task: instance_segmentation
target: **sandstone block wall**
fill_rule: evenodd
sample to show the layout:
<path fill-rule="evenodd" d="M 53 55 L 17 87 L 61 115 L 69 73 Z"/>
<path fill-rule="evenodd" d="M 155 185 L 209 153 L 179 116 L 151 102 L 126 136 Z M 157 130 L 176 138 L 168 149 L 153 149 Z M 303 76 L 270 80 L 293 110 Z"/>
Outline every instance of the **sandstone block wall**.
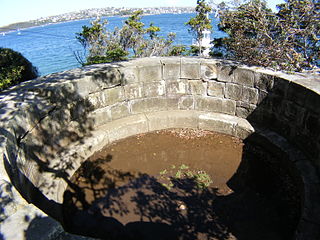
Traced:
<path fill-rule="evenodd" d="M 301 170 L 303 180 L 306 186 L 303 193 L 309 198 L 317 196 L 320 200 L 318 175 L 320 168 L 320 76 L 289 75 L 259 68 L 243 66 L 232 62 L 209 59 L 172 57 L 174 58 L 148 58 L 110 64 L 95 65 L 54 74 L 24 83 L 0 95 L 0 158 L 4 164 L 0 164 L 1 178 L 7 182 L 11 182 L 27 201 L 46 211 L 49 202 L 54 210 L 46 212 L 58 220 L 62 217 L 60 206 L 64 190 L 70 177 L 87 157 L 108 143 L 135 134 L 166 128 L 181 127 L 208 129 L 236 136 L 245 139 L 254 131 L 287 153 Z M 320 213 L 313 201 L 306 201 L 300 232 L 304 232 L 305 227 L 316 229 L 320 222 Z M 301 234 L 297 232 L 297 239 L 301 238 Z"/>

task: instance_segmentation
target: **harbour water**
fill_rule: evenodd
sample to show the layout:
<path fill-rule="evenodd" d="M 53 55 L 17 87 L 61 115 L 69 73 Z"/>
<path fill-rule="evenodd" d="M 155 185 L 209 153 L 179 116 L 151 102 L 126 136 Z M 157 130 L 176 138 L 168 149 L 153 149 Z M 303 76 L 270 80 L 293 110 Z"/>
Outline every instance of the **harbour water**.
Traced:
<path fill-rule="evenodd" d="M 10 48 L 21 53 L 38 68 L 40 75 L 45 75 L 78 67 L 80 66 L 75 57 L 76 52 L 83 54 L 84 50 L 75 37 L 77 32 L 81 32 L 82 26 L 90 24 L 93 19 L 87 19 L 68 22 L 52 24 L 25 29 L 16 30 L 0 35 L 0 47 Z M 189 14 L 165 14 L 144 16 L 142 20 L 147 26 L 152 22 L 161 28 L 160 36 L 165 36 L 170 32 L 176 33 L 176 37 L 175 44 L 180 44 L 191 45 L 193 36 L 188 32 L 188 28 L 185 24 L 194 14 Z M 116 27 L 121 27 L 127 17 L 106 17 L 109 23 L 108 26 L 110 30 Z M 212 37 L 219 37 L 225 34 L 217 29 L 218 20 L 211 15 L 213 28 Z"/>

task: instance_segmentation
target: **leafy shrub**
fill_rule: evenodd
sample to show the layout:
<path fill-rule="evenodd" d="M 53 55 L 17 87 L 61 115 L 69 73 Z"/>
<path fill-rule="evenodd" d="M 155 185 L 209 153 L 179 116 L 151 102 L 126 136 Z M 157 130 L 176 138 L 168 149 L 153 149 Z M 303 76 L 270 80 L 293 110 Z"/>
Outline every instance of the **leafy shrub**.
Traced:
<path fill-rule="evenodd" d="M 175 45 L 174 47 L 173 45 L 168 55 L 171 56 L 180 56 L 187 55 L 187 49 L 185 45 Z"/>
<path fill-rule="evenodd" d="M 220 51 L 225 57 L 238 60 L 248 64 L 269 67 L 279 70 L 296 71 L 301 71 L 305 69 L 312 69 L 319 65 L 320 40 L 320 4 L 313 0 L 287 0 L 286 3 L 278 5 L 279 13 L 274 13 L 266 6 L 266 2 L 262 0 L 251 0 L 235 8 L 223 6 L 219 11 L 220 21 L 219 28 L 227 33 L 229 37 L 222 39 L 216 39 L 215 44 L 216 49 L 213 52 L 217 54 Z"/>
<path fill-rule="evenodd" d="M 159 56 L 166 55 L 170 52 L 171 46 L 176 35 L 170 32 L 165 39 L 157 35 L 160 30 L 161 29 L 150 22 L 149 27 L 145 27 L 145 25 L 141 20 L 143 11 L 137 11 L 132 13 L 124 23 L 124 25 L 120 28 L 116 28 L 112 31 L 107 30 L 108 21 L 102 21 L 98 19 L 92 22 L 90 26 L 82 26 L 82 32 L 76 34 L 77 39 L 88 53 L 86 56 L 86 61 L 82 61 L 80 57 L 76 56 L 79 62 L 85 65 L 97 63 L 108 63 L 110 62 L 126 60 L 129 55 L 133 57 L 138 57 Z"/>
<path fill-rule="evenodd" d="M 187 179 L 191 180 L 195 183 L 195 187 L 198 189 L 202 190 L 208 188 L 213 181 L 212 180 L 210 176 L 204 171 L 200 170 L 196 171 L 194 170 L 190 170 L 189 166 L 183 164 L 179 166 L 172 165 L 170 168 L 160 171 L 160 181 L 164 183 L 161 184 L 169 190 L 171 190 L 171 188 L 175 187 L 175 182 L 181 180 L 187 180 Z"/>
<path fill-rule="evenodd" d="M 20 53 L 8 48 L 0 48 L 0 90 L 3 90 L 20 83 L 24 81 L 30 80 L 38 77 L 38 73 L 36 68 Z"/>

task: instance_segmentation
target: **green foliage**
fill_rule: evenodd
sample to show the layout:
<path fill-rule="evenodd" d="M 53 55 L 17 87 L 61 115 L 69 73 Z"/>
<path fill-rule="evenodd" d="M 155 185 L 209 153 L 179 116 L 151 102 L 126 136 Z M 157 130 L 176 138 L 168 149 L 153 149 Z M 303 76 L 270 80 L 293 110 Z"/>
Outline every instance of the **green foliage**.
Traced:
<path fill-rule="evenodd" d="M 173 46 L 168 54 L 170 56 L 183 56 L 188 54 L 187 49 L 185 45 L 177 45 Z"/>
<path fill-rule="evenodd" d="M 215 41 L 216 50 L 215 54 L 220 53 L 226 57 L 238 60 L 251 65 L 259 65 L 267 67 L 272 67 L 278 70 L 296 71 L 300 71 L 304 69 L 311 69 L 318 65 L 319 67 L 320 35 L 320 6 L 312 0 L 288 0 L 286 3 L 278 5 L 279 12 L 275 13 L 268 9 L 265 1 L 259 0 L 251 0 L 233 9 L 228 8 L 220 9 L 219 13 L 221 21 L 219 28 L 227 33 L 229 37 Z"/>
<path fill-rule="evenodd" d="M 27 80 L 33 79 L 37 77 L 38 75 L 37 69 L 21 54 L 11 49 L 5 48 L 0 48 L 0 90 L 3 90 Z"/>
<path fill-rule="evenodd" d="M 146 29 L 146 32 L 149 33 L 150 39 L 155 39 L 153 38 L 157 37 L 157 31 L 158 33 L 161 29 L 159 27 L 152 25 L 154 24 L 153 22 L 151 23 L 150 24 L 149 28 Z"/>
<path fill-rule="evenodd" d="M 197 5 L 195 9 L 197 13 L 195 17 L 193 17 L 186 23 L 184 23 L 190 27 L 189 32 L 193 33 L 195 35 L 196 39 L 199 44 L 199 49 L 202 49 L 201 42 L 203 38 L 203 31 L 212 29 L 211 21 L 207 16 L 207 14 L 211 12 L 212 10 L 210 6 L 204 1 L 206 0 L 197 0 Z M 201 56 L 201 50 L 199 53 L 200 53 Z"/>
<path fill-rule="evenodd" d="M 200 53 L 200 47 L 198 46 L 196 46 L 192 45 L 188 51 L 187 55 L 190 56 L 198 56 Z M 206 49 L 204 47 L 201 47 L 201 52 L 202 52 Z"/>
<path fill-rule="evenodd" d="M 131 53 L 131 57 L 138 57 L 159 56 L 166 55 L 170 52 L 171 46 L 175 37 L 173 33 L 168 34 L 167 38 L 160 38 L 157 33 L 161 30 L 151 22 L 148 28 L 145 28 L 145 25 L 141 21 L 143 11 L 136 11 L 126 20 L 122 28 L 116 28 L 112 31 L 107 31 L 107 21 L 102 22 L 98 19 L 92 22 L 90 27 L 83 25 L 82 32 L 77 34 L 77 39 L 89 53 L 87 55 L 86 63 L 83 65 L 98 63 L 118 61 L 126 60 Z"/>
<path fill-rule="evenodd" d="M 197 188 L 202 190 L 208 188 L 212 182 L 212 181 L 209 175 L 204 171 L 199 170 L 199 171 L 190 170 L 190 167 L 184 164 L 183 164 L 179 166 L 172 165 L 169 169 L 165 169 L 161 171 L 160 172 L 160 179 L 164 182 L 161 184 L 169 190 L 175 186 L 175 182 L 180 180 L 189 179 L 193 181 L 196 185 Z"/>
<path fill-rule="evenodd" d="M 82 26 L 82 32 L 78 33 L 76 33 L 76 39 L 82 44 L 85 49 L 89 47 L 89 58 L 95 56 L 103 55 L 105 51 L 105 36 L 106 38 L 105 26 L 107 25 L 107 21 L 102 22 L 98 19 L 92 22 L 90 27 L 86 26 Z"/>
<path fill-rule="evenodd" d="M 137 10 L 139 11 L 136 11 L 130 16 L 129 17 L 125 22 L 125 24 L 129 26 L 133 31 L 143 33 L 144 31 L 144 23 L 141 22 L 141 16 L 143 13 L 143 11 L 141 10 Z"/>

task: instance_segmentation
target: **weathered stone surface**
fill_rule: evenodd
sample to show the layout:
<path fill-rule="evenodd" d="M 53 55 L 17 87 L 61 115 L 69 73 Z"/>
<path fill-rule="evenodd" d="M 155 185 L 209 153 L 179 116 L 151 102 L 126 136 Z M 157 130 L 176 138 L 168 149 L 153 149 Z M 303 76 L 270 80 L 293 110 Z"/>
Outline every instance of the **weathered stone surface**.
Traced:
<path fill-rule="evenodd" d="M 274 76 L 263 73 L 257 72 L 256 73 L 255 71 L 254 76 L 255 81 L 254 86 L 257 88 L 264 91 L 270 91 L 272 89 L 274 82 Z"/>
<path fill-rule="evenodd" d="M 234 135 L 235 131 L 234 127 L 236 123 L 234 120 L 234 117 L 222 114 L 216 113 L 207 113 L 205 114 L 200 114 L 199 117 L 199 128 L 202 129 L 211 130 L 217 132 L 226 134 L 230 135 Z"/>
<path fill-rule="evenodd" d="M 320 197 L 319 184 L 313 183 L 307 183 L 309 184 L 304 184 L 305 186 L 304 190 L 306 198 L 305 200 L 302 218 L 311 222 L 318 223 L 319 223 L 320 219 L 320 207 L 318 203 L 320 199 Z"/>
<path fill-rule="evenodd" d="M 256 105 L 250 104 L 246 102 L 237 101 L 236 104 L 236 113 L 235 115 L 239 117 L 247 119 L 246 118 L 256 109 Z"/>
<path fill-rule="evenodd" d="M 227 82 L 234 82 L 234 72 L 236 68 L 235 66 L 226 65 L 218 64 L 217 69 L 217 79 L 218 81 Z"/>
<path fill-rule="evenodd" d="M 105 125 L 104 129 L 107 133 L 109 137 L 109 141 L 111 142 L 130 136 L 142 133 L 148 132 L 148 125 L 146 117 L 143 115 L 134 115 L 124 119 L 120 119 L 110 122 L 106 127 Z"/>
<path fill-rule="evenodd" d="M 243 86 L 254 87 L 255 78 L 254 76 L 254 72 L 250 70 L 242 68 L 236 68 L 234 72 L 234 81 L 235 83 L 243 85 Z"/>
<path fill-rule="evenodd" d="M 165 59 L 161 60 L 163 72 L 163 79 L 166 80 L 175 80 L 180 78 L 181 67 L 179 58 L 174 59 L 168 58 L 169 59 Z"/>
<path fill-rule="evenodd" d="M 163 96 L 166 94 L 166 82 L 164 81 L 159 81 L 161 82 L 144 83 L 143 88 L 143 96 L 149 98 Z"/>
<path fill-rule="evenodd" d="M 245 139 L 251 135 L 255 131 L 252 125 L 246 120 L 242 118 L 237 118 L 239 119 L 236 119 L 235 132 L 235 136 L 241 139 Z"/>
<path fill-rule="evenodd" d="M 138 71 L 139 81 L 144 82 L 148 82 L 161 81 L 162 79 L 162 71 L 160 63 L 156 65 L 151 65 L 151 66 L 147 64 L 144 66 L 138 66 Z"/>
<path fill-rule="evenodd" d="M 179 99 L 178 97 L 175 97 L 171 98 L 167 98 L 165 102 L 166 102 L 167 108 L 167 110 L 176 110 L 180 108 L 178 108 L 179 104 Z"/>
<path fill-rule="evenodd" d="M 94 93 L 89 95 L 88 98 L 89 103 L 96 109 L 99 108 L 115 104 L 115 103 L 120 102 L 125 100 L 125 95 L 124 88 L 120 86 L 112 88 L 103 90 L 100 92 Z"/>
<path fill-rule="evenodd" d="M 243 86 L 242 90 L 242 94 L 240 100 L 243 100 L 241 101 L 247 102 L 251 104 L 257 104 L 258 102 L 259 94 L 257 89 L 244 86 Z"/>
<path fill-rule="evenodd" d="M 225 94 L 226 98 L 232 99 L 235 100 L 241 100 L 242 96 L 242 86 L 237 84 L 229 83 L 227 83 L 226 86 Z"/>
<path fill-rule="evenodd" d="M 33 239 L 29 237 L 33 237 L 35 239 L 50 239 L 56 230 L 56 226 L 61 225 L 52 219 L 50 225 L 47 221 L 44 225 L 37 226 L 38 231 L 38 235 L 34 234 L 29 235 L 30 228 L 34 227 L 34 219 L 39 218 L 49 218 L 42 211 L 30 204 L 30 205 L 22 208 L 1 224 L 1 234 L 3 238 L 7 240 L 13 240 L 22 239 L 20 240 L 28 239 L 27 236 L 31 239 Z M 42 235 L 41 233 L 46 231 L 46 234 Z"/>
<path fill-rule="evenodd" d="M 283 104 L 283 113 L 281 117 L 286 119 L 288 122 L 293 123 L 297 126 L 302 125 L 305 118 L 305 109 L 288 100 L 284 100 L 282 104 Z M 314 127 L 317 128 L 317 126 Z"/>
<path fill-rule="evenodd" d="M 320 113 L 320 100 L 319 96 L 316 92 L 312 91 L 309 91 L 307 94 L 306 99 L 305 106 L 309 111 L 313 111 L 317 113 Z"/>
<path fill-rule="evenodd" d="M 225 99 L 213 97 L 196 97 L 195 100 L 196 100 L 195 105 L 195 109 L 198 110 L 205 111 L 222 113 L 226 113 L 232 115 L 236 114 L 235 113 L 236 107 L 236 102 L 228 99 Z"/>
<path fill-rule="evenodd" d="M 266 99 L 268 95 L 268 92 L 261 90 L 259 92 L 258 100 L 257 104 L 259 105 L 259 104 L 263 103 L 264 99 Z"/>
<path fill-rule="evenodd" d="M 124 86 L 124 89 L 126 100 L 129 100 L 143 98 L 144 96 L 144 92 L 143 83 L 135 83 L 131 84 L 128 84 Z"/>
<path fill-rule="evenodd" d="M 167 110 L 167 99 L 163 98 L 149 98 L 151 99 L 146 99 L 136 100 L 132 101 L 131 104 L 132 113 L 137 114 L 135 113 L 140 113 L 154 111 L 162 111 Z"/>
<path fill-rule="evenodd" d="M 118 69 L 121 77 L 121 81 L 124 85 L 129 84 L 135 83 L 139 82 L 139 76 L 138 72 L 139 72 L 137 67 L 130 65 L 132 66 L 127 66 L 121 67 Z"/>
<path fill-rule="evenodd" d="M 107 89 L 102 92 L 105 96 L 105 104 L 104 106 L 108 105 L 112 105 L 118 102 L 124 101 L 125 99 L 125 97 L 124 88 L 120 86 L 112 88 L 111 89 Z"/>
<path fill-rule="evenodd" d="M 146 116 L 148 120 L 149 131 L 153 131 L 158 130 L 170 128 L 197 128 L 198 126 L 198 113 L 194 111 L 183 111 L 179 110 L 181 111 L 170 111 L 151 113 L 147 113 Z"/>
<path fill-rule="evenodd" d="M 208 92 L 207 92 L 209 96 L 219 97 L 223 98 L 225 95 L 225 88 L 226 84 L 222 82 L 213 81 L 209 81 L 208 84 Z"/>
<path fill-rule="evenodd" d="M 94 118 L 94 122 L 93 126 L 96 127 L 103 125 L 112 120 L 111 114 L 110 107 L 104 107 L 106 108 L 101 108 L 91 113 L 90 116 L 93 120 Z"/>
<path fill-rule="evenodd" d="M 121 85 L 122 79 L 122 78 L 118 70 L 112 68 L 108 68 L 104 70 L 100 70 L 96 72 L 85 74 L 88 75 L 84 78 L 78 79 L 73 80 L 72 82 L 73 86 L 77 93 L 80 97 L 84 97 L 92 93 L 100 91 L 102 89 L 110 88 L 116 86 Z M 67 91 L 70 92 L 70 90 Z"/>
<path fill-rule="evenodd" d="M 194 79 L 192 80 L 200 79 L 200 60 L 196 59 L 188 58 L 182 58 L 181 61 L 181 78 L 188 79 Z"/>
<path fill-rule="evenodd" d="M 182 79 L 175 81 L 167 81 L 166 84 L 166 95 L 169 96 L 185 95 L 188 94 L 188 86 L 189 88 L 188 80 Z"/>
<path fill-rule="evenodd" d="M 207 61 L 203 61 L 202 63 L 201 61 L 201 79 L 206 80 L 210 80 L 217 79 L 217 63 L 215 61 L 211 62 Z"/>
<path fill-rule="evenodd" d="M 193 95 L 206 95 L 207 91 L 207 83 L 202 81 L 203 80 L 190 80 L 188 81 L 189 87 L 189 92 Z"/>
<path fill-rule="evenodd" d="M 179 98 L 178 108 L 182 110 L 193 110 L 195 106 L 193 105 L 195 105 L 194 101 L 194 97 L 192 96 L 183 96 Z"/>
<path fill-rule="evenodd" d="M 129 106 L 127 102 L 122 102 L 124 103 L 120 103 L 114 104 L 114 105 L 110 107 L 111 115 L 112 120 L 113 120 L 125 117 L 129 115 L 130 115 L 130 113 Z"/>
<path fill-rule="evenodd" d="M 0 222 L 4 221 L 7 218 L 13 214 L 17 211 L 17 205 L 14 198 L 12 190 L 13 187 L 12 184 L 2 179 L 0 179 L 0 200 L 1 198 L 0 205 L 1 209 L 0 214 Z"/>

